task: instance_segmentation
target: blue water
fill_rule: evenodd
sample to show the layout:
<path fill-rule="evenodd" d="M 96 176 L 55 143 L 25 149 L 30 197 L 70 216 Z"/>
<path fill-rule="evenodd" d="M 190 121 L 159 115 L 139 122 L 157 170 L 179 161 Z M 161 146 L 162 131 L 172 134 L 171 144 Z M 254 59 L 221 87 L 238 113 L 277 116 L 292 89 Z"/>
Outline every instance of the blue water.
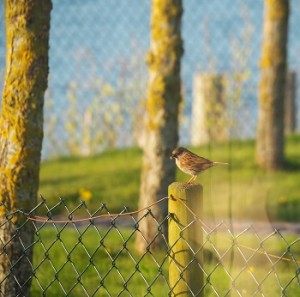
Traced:
<path fill-rule="evenodd" d="M 71 84 L 77 84 L 77 94 L 79 101 L 78 112 L 84 112 L 97 94 L 92 87 L 97 77 L 117 90 L 122 84 L 128 95 L 118 99 L 114 96 L 108 97 L 109 101 L 118 100 L 119 104 L 135 106 L 144 96 L 147 78 L 147 69 L 144 59 L 150 45 L 150 0 L 53 0 L 53 10 L 51 16 L 50 49 L 50 72 L 48 97 L 53 101 L 52 107 L 45 105 L 46 130 L 48 126 L 47 121 L 54 113 L 57 121 L 57 137 L 61 139 L 61 151 L 64 145 L 63 140 L 69 136 L 64 127 L 68 120 L 66 112 L 69 104 L 68 94 Z M 193 76 L 198 72 L 208 72 L 223 73 L 231 77 L 233 73 L 248 72 L 248 77 L 242 86 L 242 99 L 245 118 L 238 121 L 238 137 L 254 137 L 257 114 L 257 85 L 259 78 L 259 60 L 262 36 L 263 0 L 185 0 L 184 5 L 183 26 L 184 54 L 182 62 L 183 94 L 185 101 L 185 119 L 182 124 L 181 141 L 187 143 L 189 139 Z M 289 39 L 289 67 L 299 73 L 300 41 L 299 37 L 300 9 L 300 0 L 292 0 Z M 0 77 L 3 72 L 5 59 L 5 41 L 3 19 L 1 17 L 0 30 Z M 132 124 L 129 120 L 119 132 L 119 145 L 130 145 L 130 141 L 126 142 L 132 133 Z M 44 147 L 44 155 L 51 154 L 51 147 L 46 137 Z M 3 16 L 3 2 L 0 1 L 0 16 Z M 136 86 L 133 92 L 130 81 Z M 111 108 L 108 103 L 103 108 Z"/>

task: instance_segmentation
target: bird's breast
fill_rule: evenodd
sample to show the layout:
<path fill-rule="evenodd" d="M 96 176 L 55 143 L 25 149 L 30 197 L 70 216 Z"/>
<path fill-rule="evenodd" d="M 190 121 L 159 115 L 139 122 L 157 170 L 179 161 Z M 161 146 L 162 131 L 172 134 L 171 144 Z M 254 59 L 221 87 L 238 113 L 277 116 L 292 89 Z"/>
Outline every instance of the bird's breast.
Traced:
<path fill-rule="evenodd" d="M 180 159 L 176 159 L 176 164 L 180 170 L 187 174 L 192 175 L 194 175 L 194 171 L 190 170 L 190 166 L 185 166 L 188 165 L 183 163 L 185 162 L 181 162 Z"/>

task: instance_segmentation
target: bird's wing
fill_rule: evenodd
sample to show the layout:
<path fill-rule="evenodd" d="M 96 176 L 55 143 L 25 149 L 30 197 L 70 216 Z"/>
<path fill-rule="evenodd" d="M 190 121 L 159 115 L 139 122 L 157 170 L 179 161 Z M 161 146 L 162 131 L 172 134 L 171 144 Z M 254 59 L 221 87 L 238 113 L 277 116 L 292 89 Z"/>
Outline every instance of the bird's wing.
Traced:
<path fill-rule="evenodd" d="M 197 171 L 200 171 L 199 169 L 201 166 L 201 171 L 204 170 L 212 166 L 213 166 L 213 162 L 205 158 L 199 156 L 191 152 L 191 153 L 190 157 L 189 155 L 185 156 L 188 157 L 189 161 L 190 161 L 191 167 Z"/>
<path fill-rule="evenodd" d="M 201 164 L 212 163 L 212 161 L 210 161 L 210 160 L 203 157 L 201 157 L 191 152 L 191 153 L 193 156 L 193 161 L 194 159 L 196 163 L 200 165 Z"/>
<path fill-rule="evenodd" d="M 201 165 L 202 170 L 208 169 L 209 168 L 213 166 L 214 165 L 213 162 L 205 158 L 197 156 L 199 157 L 195 160 L 197 161 L 195 162 L 197 167 L 200 167 Z"/>

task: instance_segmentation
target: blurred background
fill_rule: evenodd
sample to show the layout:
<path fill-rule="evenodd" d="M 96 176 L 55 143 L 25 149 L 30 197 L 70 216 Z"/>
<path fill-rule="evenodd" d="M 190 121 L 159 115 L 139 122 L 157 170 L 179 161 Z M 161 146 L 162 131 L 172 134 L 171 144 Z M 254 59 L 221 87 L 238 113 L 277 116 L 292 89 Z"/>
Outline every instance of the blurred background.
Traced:
<path fill-rule="evenodd" d="M 150 21 L 151 5 L 150 1 L 88 0 L 54 0 L 51 16 L 50 49 L 50 73 L 44 111 L 45 120 L 40 193 L 48 199 L 56 201 L 59 195 L 75 205 L 81 199 L 92 201 L 108 201 L 113 210 L 124 204 L 136 208 L 140 175 L 141 149 L 144 137 L 143 120 L 145 116 L 145 104 L 148 74 L 146 58 L 150 45 Z M 286 91 L 292 98 L 290 121 L 287 125 L 287 138 L 286 155 L 288 170 L 270 173 L 256 167 L 254 160 L 254 143 L 256 134 L 258 111 L 258 86 L 260 75 L 259 63 L 262 45 L 263 1 L 241 0 L 204 1 L 189 0 L 183 2 L 182 34 L 184 42 L 184 52 L 181 71 L 183 100 L 180 117 L 180 144 L 193 147 L 195 152 L 212 159 L 231 162 L 232 166 L 227 169 L 216 168 L 202 175 L 199 180 L 205 185 L 207 201 L 207 213 L 212 217 L 217 213 L 222 217 L 227 217 L 231 209 L 236 207 L 236 212 L 251 218 L 258 216 L 258 210 L 241 212 L 241 206 L 248 205 L 250 209 L 255 201 L 260 202 L 262 209 L 259 215 L 266 212 L 266 205 L 276 219 L 298 220 L 300 192 L 296 181 L 298 177 L 299 138 L 296 134 L 299 129 L 299 92 L 297 92 L 300 61 L 299 21 L 300 17 L 299 0 L 292 0 L 289 21 L 288 46 L 288 70 L 291 78 Z M 214 108 L 215 117 L 203 119 L 193 110 L 193 106 L 201 106 L 208 93 Z M 2 90 L 5 62 L 5 47 L 4 18 L 1 17 L 0 52 L 0 87 Z M 183 174 L 178 173 L 179 180 L 188 179 Z M 1 1 L 0 11 L 2 17 L 4 9 Z M 215 201 L 222 201 L 222 206 Z"/>
<path fill-rule="evenodd" d="M 43 158 L 47 159 L 54 156 L 69 155 L 88 155 L 98 153 L 107 148 L 132 146 L 137 144 L 142 132 L 141 121 L 144 110 L 144 103 L 147 79 L 147 69 L 145 58 L 150 46 L 150 2 L 135 0 L 129 2 L 113 0 L 108 2 L 103 0 L 71 1 L 64 0 L 60 1 L 53 0 L 50 40 L 50 74 L 45 106 L 45 135 L 43 149 Z M 208 1 L 189 0 L 184 2 L 183 28 L 184 52 L 182 63 L 182 88 L 184 103 L 180 126 L 180 144 L 191 144 L 192 103 L 195 96 L 193 89 L 197 83 L 196 77 L 206 73 L 219 78 L 220 90 L 226 96 L 229 110 L 223 109 L 223 119 L 230 128 L 229 139 L 253 139 L 256 133 L 258 84 L 259 78 L 259 61 L 261 49 L 263 16 L 263 1 L 240 0 Z M 300 47 L 298 23 L 300 11 L 296 9 L 299 0 L 292 0 L 289 24 L 288 69 L 298 75 Z M 1 18 L 0 53 L 1 87 L 3 86 L 3 76 L 5 60 L 5 42 L 3 18 Z M 1 3 L 1 13 L 3 16 L 3 4 Z M 295 116 L 299 119 L 299 110 Z"/>
<path fill-rule="evenodd" d="M 158 139 L 164 144 L 153 149 L 156 158 L 168 159 L 158 171 L 147 170 L 156 162 L 145 158 L 152 153 L 146 150 L 146 140 L 152 139 L 145 131 L 145 119 L 147 115 L 147 90 L 151 82 L 147 61 L 149 65 L 150 38 L 151 0 L 52 0 L 49 59 L 50 67 L 44 110 L 44 133 L 39 190 L 40 197 L 35 212 L 47 219 L 65 219 L 68 223 L 35 223 L 35 251 L 33 260 L 32 295 L 67 296 L 120 296 L 124 294 L 139 296 L 142 291 L 151 296 L 167 296 L 172 290 L 168 281 L 170 248 L 161 227 L 173 219 L 162 204 L 136 216 L 108 218 L 94 225 L 94 221 L 67 224 L 75 218 L 87 218 L 101 214 L 126 212 L 139 209 L 166 196 L 171 170 L 164 170 L 172 162 L 165 153 L 170 139 Z M 181 101 L 179 111 L 179 144 L 204 157 L 216 161 L 229 162 L 231 166 L 217 166 L 201 174 L 196 181 L 203 185 L 203 216 L 192 219 L 200 225 L 203 236 L 200 251 L 204 256 L 201 268 L 205 279 L 204 291 L 207 296 L 299 296 L 300 192 L 300 120 L 298 87 L 300 66 L 300 0 L 291 0 L 289 17 L 287 71 L 284 89 L 284 162 L 277 168 L 268 168 L 256 160 L 260 80 L 263 72 L 262 49 L 263 40 L 264 4 L 285 1 L 241 0 L 187 0 L 183 2 L 182 31 L 184 53 L 181 62 Z M 0 91 L 4 90 L 5 48 L 4 6 L 0 1 Z M 164 244 L 154 254 L 150 249 L 161 236 Z M 178 170 L 175 179 L 182 182 L 191 178 Z M 178 8 L 180 1 L 173 1 L 175 15 Z M 142 236 L 142 245 L 135 239 Z M 195 260 L 198 252 L 191 251 Z M 140 174 L 145 170 L 152 174 Z"/>

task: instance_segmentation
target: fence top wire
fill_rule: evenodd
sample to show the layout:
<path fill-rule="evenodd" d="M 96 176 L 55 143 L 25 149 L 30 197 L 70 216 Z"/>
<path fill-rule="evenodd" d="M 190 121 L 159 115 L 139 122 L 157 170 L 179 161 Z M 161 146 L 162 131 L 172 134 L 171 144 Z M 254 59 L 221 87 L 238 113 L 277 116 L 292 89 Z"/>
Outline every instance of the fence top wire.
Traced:
<path fill-rule="evenodd" d="M 195 221 L 199 222 L 202 226 L 208 230 L 207 234 L 214 231 L 214 229 L 210 227 L 190 209 L 182 199 L 178 199 L 172 195 L 170 196 L 166 196 L 152 203 L 147 206 L 137 210 L 129 212 L 121 213 L 110 213 L 93 216 L 88 218 L 74 219 L 69 216 L 69 220 L 54 220 L 48 217 L 44 217 L 40 216 L 32 215 L 21 210 L 17 210 L 27 217 L 30 221 L 34 222 L 47 223 L 58 223 L 58 224 L 62 223 L 66 224 L 70 223 L 89 222 L 99 219 L 109 217 L 115 219 L 119 217 L 131 216 L 139 213 L 145 210 L 148 210 L 166 200 L 171 199 L 175 201 L 179 201 L 193 216 Z M 236 246 L 253 252 L 258 253 L 277 260 L 281 260 L 287 262 L 293 262 L 298 265 L 300 265 L 300 260 L 298 260 L 293 257 L 293 259 L 269 253 L 263 249 L 262 250 L 260 245 L 258 248 L 253 248 L 243 244 L 239 243 L 235 240 L 239 235 L 235 236 L 233 231 L 226 225 L 226 227 L 231 235 L 233 239 L 228 239 L 225 235 L 220 234 L 221 237 L 227 241 L 233 242 Z M 282 237 L 281 233 L 278 229 L 274 229 L 274 230 L 268 237 L 272 236 L 276 234 Z M 300 269 L 299 267 L 295 274 L 300 275 Z M 289 245 L 293 245 L 295 243 L 300 240 L 299 238 Z M 8 215 L 7 218 L 12 216 L 17 212 L 15 212 Z"/>
<path fill-rule="evenodd" d="M 74 219 L 70 217 L 69 220 L 53 220 L 47 217 L 36 216 L 32 216 L 29 214 L 22 211 L 23 214 L 27 216 L 28 220 L 37 222 L 46 223 L 75 223 L 84 222 L 103 218 L 108 217 L 113 217 L 117 218 L 118 217 L 131 216 L 138 213 L 143 211 L 149 209 L 154 206 L 161 203 L 161 202 L 170 198 L 167 196 L 158 200 L 143 208 L 134 211 L 123 213 L 111 213 L 103 214 L 96 216 L 92 216 L 88 218 L 76 219 Z"/>

